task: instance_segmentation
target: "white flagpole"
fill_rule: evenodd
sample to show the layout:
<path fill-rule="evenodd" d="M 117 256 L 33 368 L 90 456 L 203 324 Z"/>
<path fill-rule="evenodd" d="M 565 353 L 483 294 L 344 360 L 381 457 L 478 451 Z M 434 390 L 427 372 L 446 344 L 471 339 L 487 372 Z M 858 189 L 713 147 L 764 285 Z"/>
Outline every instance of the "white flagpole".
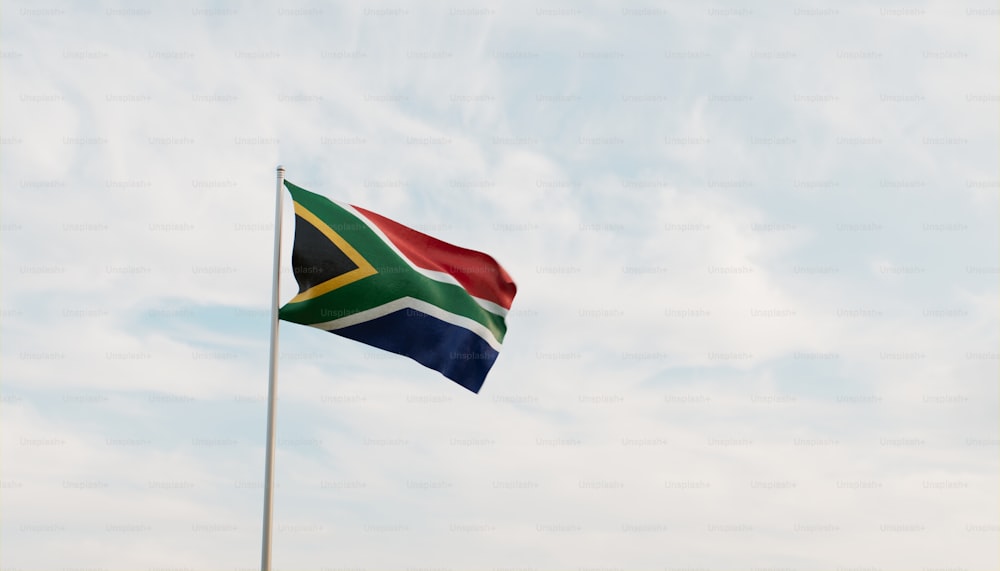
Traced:
<path fill-rule="evenodd" d="M 275 412 L 278 345 L 279 270 L 280 266 L 282 209 L 284 169 L 280 164 L 277 168 L 277 175 L 274 232 L 273 272 L 271 310 L 270 361 L 267 408 L 266 449 L 264 487 L 264 502 L 261 563 L 261 571 L 271 571 L 271 540 L 273 501 L 273 487 L 275 432 Z"/>

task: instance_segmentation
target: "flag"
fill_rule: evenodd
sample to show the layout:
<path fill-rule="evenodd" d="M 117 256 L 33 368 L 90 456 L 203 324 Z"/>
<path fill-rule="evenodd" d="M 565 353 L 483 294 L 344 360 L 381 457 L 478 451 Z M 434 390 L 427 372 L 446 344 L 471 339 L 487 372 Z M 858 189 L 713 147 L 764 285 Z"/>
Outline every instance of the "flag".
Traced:
<path fill-rule="evenodd" d="M 516 292 L 516 285 L 499 263 L 487 254 L 451 245 L 357 206 L 335 202 L 285 181 L 294 203 L 295 221 L 292 269 L 299 288 L 298 294 L 279 310 L 280 319 L 317 328 L 410 358 L 477 393 L 499 353 L 506 331 L 505 318 Z"/>

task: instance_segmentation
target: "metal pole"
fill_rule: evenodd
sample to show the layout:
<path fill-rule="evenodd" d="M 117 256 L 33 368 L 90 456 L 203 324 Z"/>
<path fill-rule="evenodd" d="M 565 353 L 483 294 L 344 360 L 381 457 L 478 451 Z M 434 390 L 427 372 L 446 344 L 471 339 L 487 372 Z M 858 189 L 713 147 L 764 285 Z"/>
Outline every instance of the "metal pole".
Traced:
<path fill-rule="evenodd" d="M 280 164 L 277 168 L 277 176 L 274 231 L 273 276 L 272 285 L 269 375 L 267 411 L 266 447 L 264 488 L 264 502 L 261 563 L 261 571 L 271 571 L 271 540 L 273 501 L 273 484 L 275 433 L 275 414 L 278 341 L 279 274 L 281 247 L 281 230 L 284 169 Z"/>

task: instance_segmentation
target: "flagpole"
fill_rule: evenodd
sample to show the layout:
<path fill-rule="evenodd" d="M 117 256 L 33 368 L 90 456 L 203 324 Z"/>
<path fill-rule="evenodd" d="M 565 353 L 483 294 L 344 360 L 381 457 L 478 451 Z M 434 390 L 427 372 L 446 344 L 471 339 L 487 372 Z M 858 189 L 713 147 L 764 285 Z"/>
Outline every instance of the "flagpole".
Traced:
<path fill-rule="evenodd" d="M 277 169 L 277 177 L 275 207 L 273 266 L 272 283 L 269 374 L 267 410 L 266 446 L 264 487 L 264 497 L 261 564 L 261 571 L 271 571 L 271 533 L 272 527 L 275 430 L 275 415 L 278 345 L 279 268 L 280 266 L 282 207 L 284 172 L 283 166 L 279 165 Z"/>

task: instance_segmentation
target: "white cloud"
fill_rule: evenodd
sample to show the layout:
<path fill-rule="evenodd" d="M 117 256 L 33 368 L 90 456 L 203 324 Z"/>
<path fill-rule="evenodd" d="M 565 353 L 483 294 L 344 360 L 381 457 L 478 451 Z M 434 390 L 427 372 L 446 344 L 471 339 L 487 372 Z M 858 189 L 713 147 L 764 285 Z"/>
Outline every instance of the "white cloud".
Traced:
<path fill-rule="evenodd" d="M 408 361 L 318 331 L 282 324 L 275 563 L 279 567 L 500 568 L 965 567 L 995 567 L 997 441 L 996 82 L 996 40 L 976 5 L 740 7 L 625 7 L 612 3 L 541 6 L 521 2 L 459 14 L 456 6 L 228 7 L 9 7 L 2 25 L 3 291 L 3 566 L 250 567 L 258 558 L 274 166 L 281 160 L 297 185 L 363 206 L 501 260 L 520 285 L 504 350 L 481 395 L 473 395 Z M 283 248 L 288 266 L 293 217 L 286 207 Z M 283 298 L 296 289 L 286 268 Z"/>

